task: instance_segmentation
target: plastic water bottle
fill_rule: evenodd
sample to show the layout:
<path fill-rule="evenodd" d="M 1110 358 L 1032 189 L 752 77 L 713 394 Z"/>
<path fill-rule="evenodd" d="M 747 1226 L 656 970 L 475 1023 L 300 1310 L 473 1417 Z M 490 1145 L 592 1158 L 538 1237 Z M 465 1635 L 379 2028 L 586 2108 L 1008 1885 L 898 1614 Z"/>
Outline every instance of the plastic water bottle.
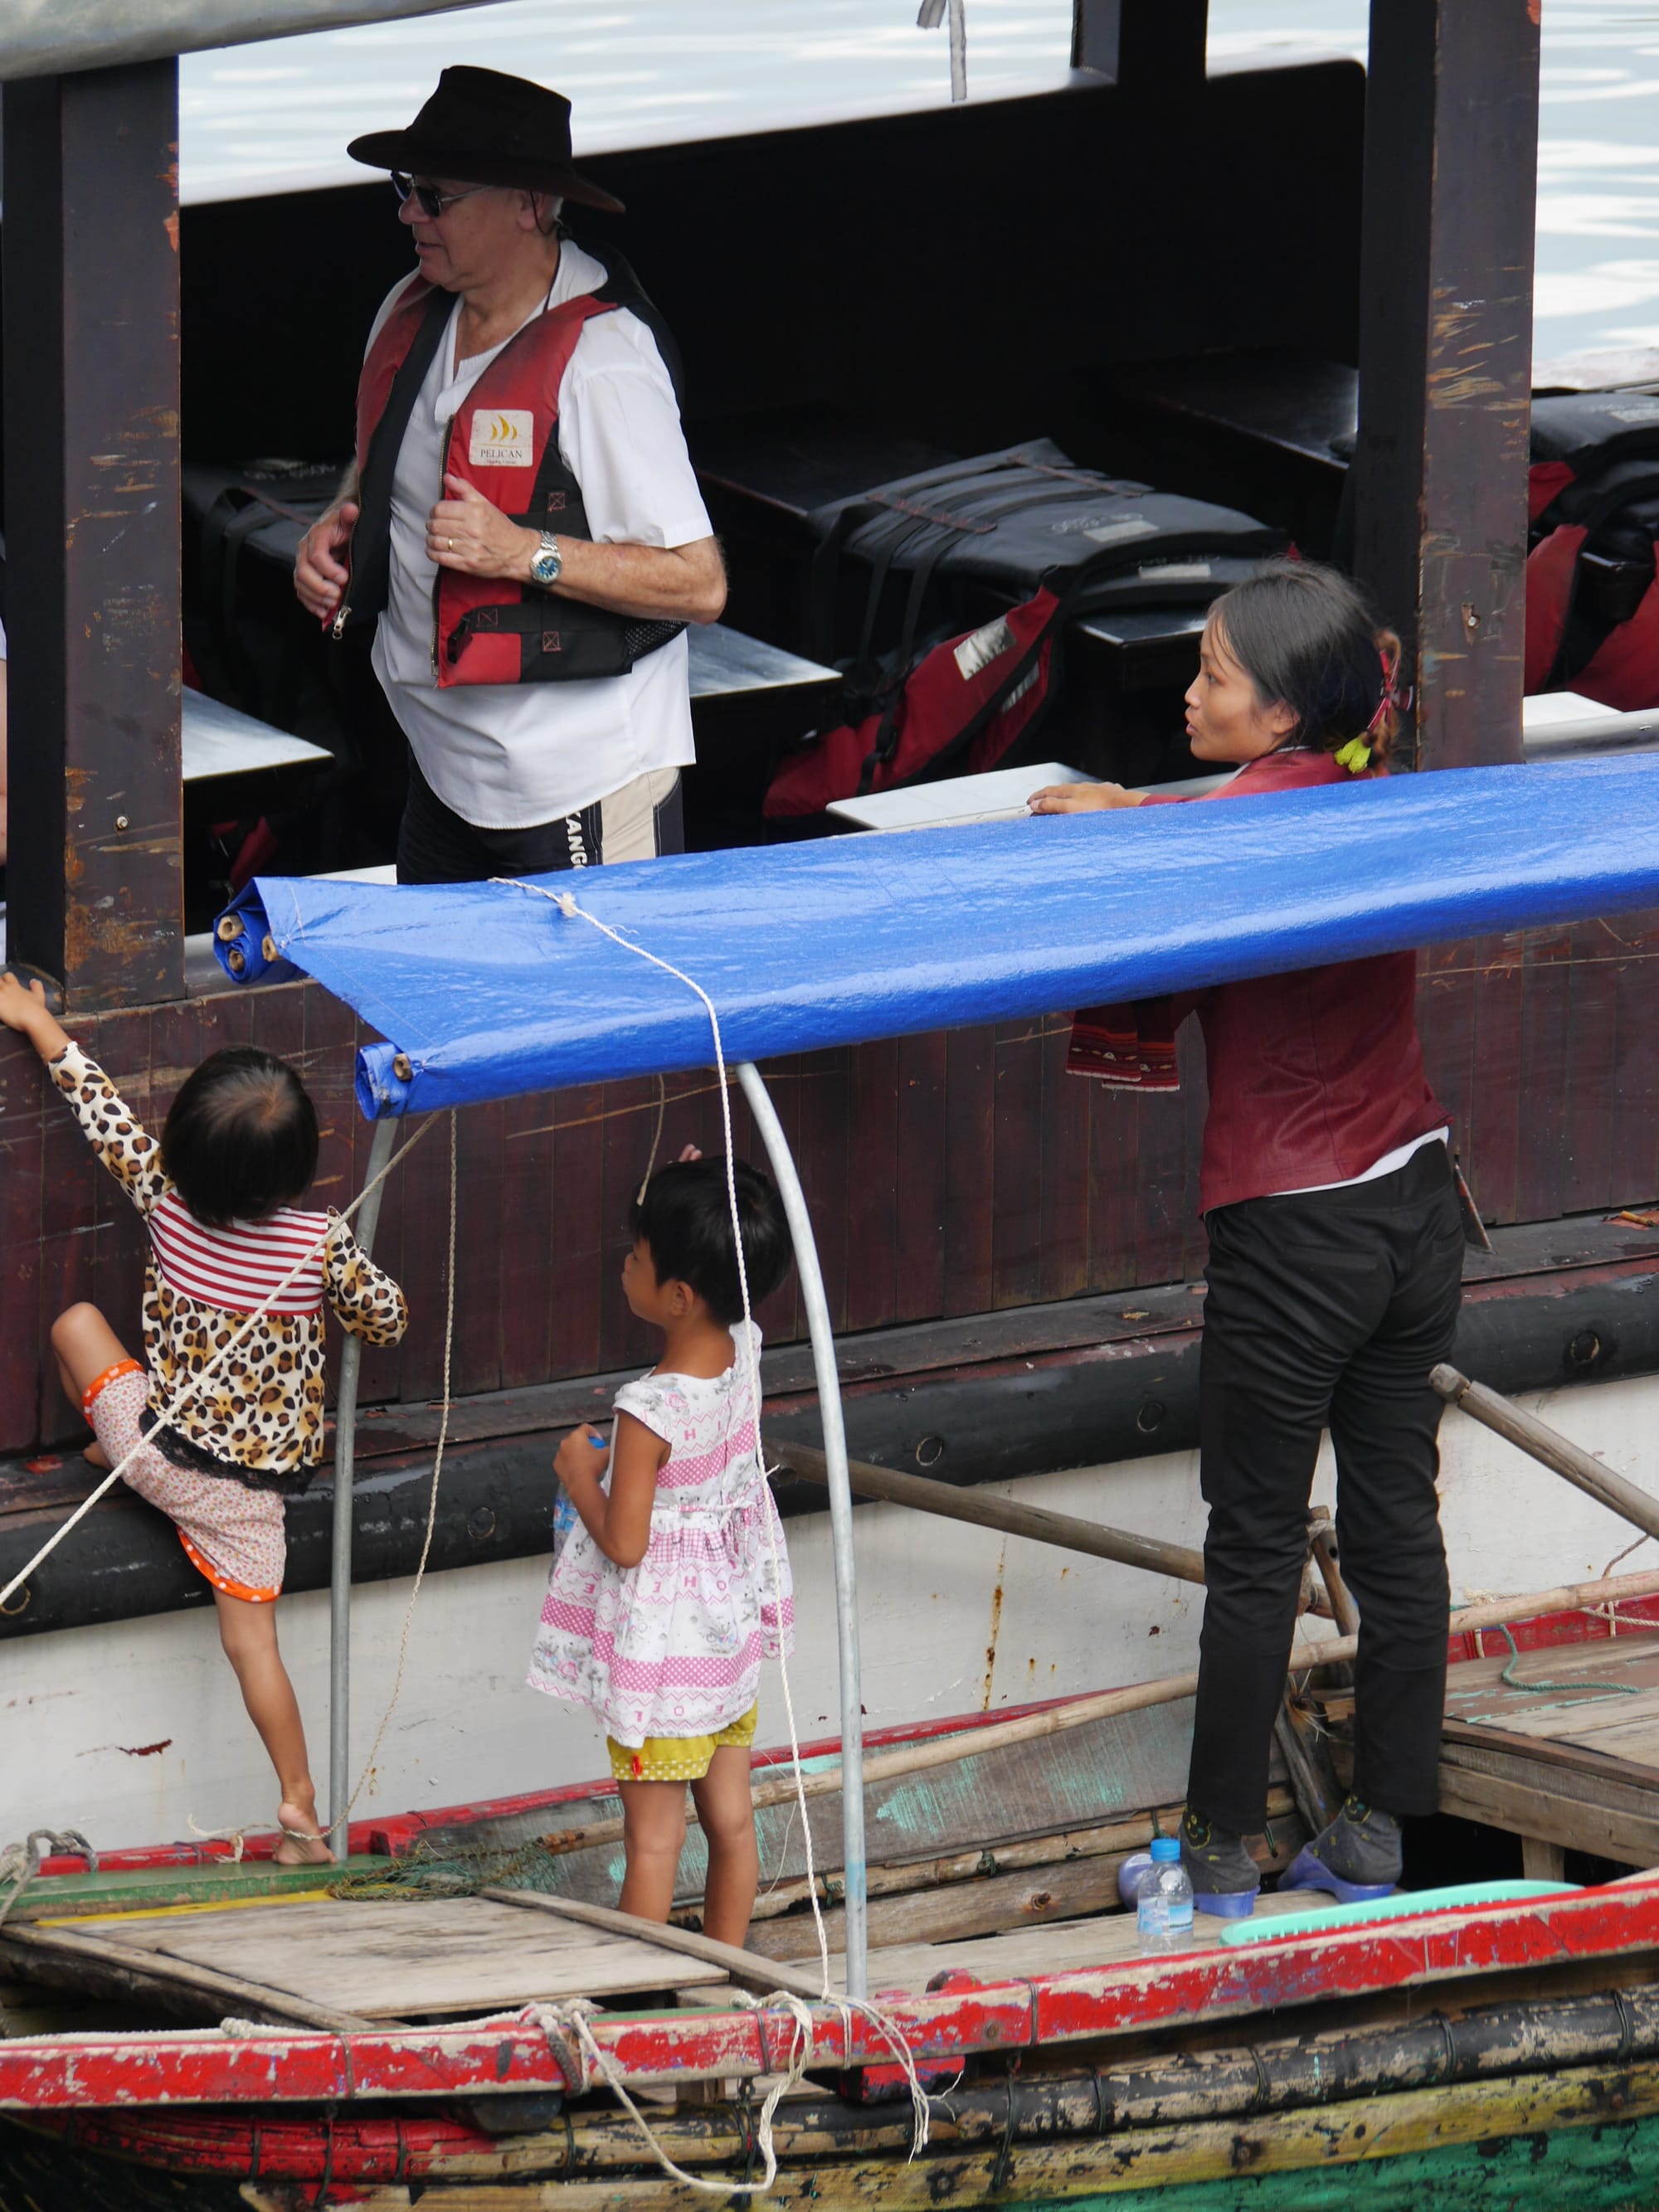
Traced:
<path fill-rule="evenodd" d="M 574 1502 L 562 1483 L 559 1483 L 551 1519 L 553 1558 L 556 1560 L 572 1534 L 580 1524 L 580 1518 Z M 595 1449 L 604 1450 L 609 1449 L 607 1439 L 594 1433 L 587 1440 Z"/>
<path fill-rule="evenodd" d="M 1140 1879 L 1136 1902 L 1137 1929 L 1139 1951 L 1146 1956 L 1180 1951 L 1189 1947 L 1194 1936 L 1194 1892 L 1190 1880 L 1181 1862 L 1179 1840 L 1173 1838 L 1155 1838 L 1151 1844 L 1150 1863 Z"/>

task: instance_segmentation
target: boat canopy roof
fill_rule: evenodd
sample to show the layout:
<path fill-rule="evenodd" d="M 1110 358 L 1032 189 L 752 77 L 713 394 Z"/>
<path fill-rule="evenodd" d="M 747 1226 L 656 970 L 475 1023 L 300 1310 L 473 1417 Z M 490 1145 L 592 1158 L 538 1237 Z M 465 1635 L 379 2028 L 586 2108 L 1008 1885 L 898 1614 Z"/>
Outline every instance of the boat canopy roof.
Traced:
<path fill-rule="evenodd" d="M 258 878 L 228 913 L 215 943 L 227 969 L 252 982 L 285 960 L 343 1000 L 386 1041 L 359 1054 L 358 1102 L 371 1118 L 712 1064 L 708 1012 L 687 983 L 641 957 L 641 947 L 702 986 L 718 1009 L 725 1057 L 734 1062 L 1197 988 L 1257 975 L 1659 904 L 1659 758 L 1644 757 L 1452 770 L 1249 798 L 700 854 L 530 879 L 629 939 L 623 946 L 534 890 L 497 883 L 416 889 L 323 879 Z"/>

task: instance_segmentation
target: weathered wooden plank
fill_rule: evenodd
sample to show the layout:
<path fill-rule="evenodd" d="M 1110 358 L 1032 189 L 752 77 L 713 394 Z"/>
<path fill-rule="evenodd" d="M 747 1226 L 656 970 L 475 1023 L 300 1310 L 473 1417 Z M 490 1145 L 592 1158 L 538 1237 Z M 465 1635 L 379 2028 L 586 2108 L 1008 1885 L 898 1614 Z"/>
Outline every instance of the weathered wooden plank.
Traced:
<path fill-rule="evenodd" d="M 837 1331 L 846 1326 L 848 1245 L 849 1102 L 851 1081 L 848 1050 L 834 1050 L 801 1055 L 795 1063 L 799 1075 L 796 1164 L 812 1224 L 830 1313 Z"/>
<path fill-rule="evenodd" d="M 914 1322 L 944 1311 L 945 1292 L 944 1234 L 946 1203 L 946 1170 L 944 1139 L 947 1090 L 947 1042 L 942 1031 L 899 1041 L 897 1078 L 897 1181 L 894 1214 L 896 1283 L 894 1319 L 899 1322 Z"/>
<path fill-rule="evenodd" d="M 1468 1123 L 1453 1134 L 1478 1209 L 1487 1225 L 1516 1219 L 1522 1109 L 1521 1077 L 1524 973 L 1521 934 L 1512 934 L 1479 940 L 1462 949 L 1474 971 L 1469 981 L 1474 995 L 1474 1079 Z"/>
<path fill-rule="evenodd" d="M 240 1958 L 220 1963 L 160 1954 L 158 1948 L 111 1939 L 70 1929 L 20 1925 L 0 1933 L 0 1961 L 27 1975 L 33 1969 L 57 1968 L 88 1985 L 133 1996 L 159 1996 L 204 2012 L 231 2013 L 344 2033 L 368 2027 L 372 2022 L 355 2012 L 315 2001 L 311 1996 L 228 1971 Z"/>
<path fill-rule="evenodd" d="M 1164 1284 L 1182 1274 L 1186 1240 L 1187 1103 L 1182 1095 L 1153 1094 L 1135 1097 L 1137 1123 L 1137 1203 L 1134 1282 Z M 1179 1049 L 1183 1074 L 1193 1052 L 1202 1048 L 1193 1042 L 1192 1024 L 1188 1024 L 1181 1037 Z"/>
<path fill-rule="evenodd" d="M 570 1922 L 577 1925 L 660 1949 L 677 1962 L 688 1957 L 720 1970 L 735 1985 L 764 1996 L 779 1988 L 810 2000 L 822 1996 L 822 1981 L 690 1929 L 644 1921 L 637 1916 L 593 1904 L 535 1892 L 491 1887 L 479 1893 L 486 1900 Z"/>
<path fill-rule="evenodd" d="M 185 988 L 180 805 L 177 63 L 170 59 L 9 84 L 4 92 L 4 202 L 12 211 L 3 282 L 6 327 L 31 337 L 8 348 L 4 365 L 6 529 L 13 549 L 7 615 L 13 637 L 27 640 L 9 662 L 11 726 L 28 738 L 12 746 L 8 930 L 10 954 L 63 980 L 71 1009 L 178 1000 Z"/>
<path fill-rule="evenodd" d="M 1537 9 L 1471 9 L 1451 0 L 1392 0 L 1374 10 L 1368 60 L 1359 320 L 1360 408 L 1352 477 L 1355 516 L 1354 570 L 1405 641 L 1406 674 L 1416 685 L 1415 734 L 1424 765 L 1451 767 L 1520 759 L 1539 33 Z"/>
<path fill-rule="evenodd" d="M 984 1028 L 949 1032 L 946 1040 L 946 1095 L 944 1139 L 945 1203 L 944 1233 L 944 1312 L 946 1316 L 987 1312 L 993 1305 L 995 1060 L 994 1031 Z"/>
<path fill-rule="evenodd" d="M 1571 1103 L 1565 1129 L 1562 1211 L 1576 1212 L 1609 1203 L 1618 1170 L 1613 1151 L 1615 1101 L 1620 1085 L 1618 1064 L 1619 986 L 1615 954 L 1622 940 L 1620 921 L 1578 923 L 1572 931 L 1571 989 L 1568 1027 L 1567 1088 Z"/>
<path fill-rule="evenodd" d="M 502 1272 L 498 1256 L 519 1227 L 507 1217 L 504 1202 L 504 1163 L 505 1109 L 499 1102 L 470 1107 L 459 1119 L 458 1296 L 455 1312 L 453 1389 L 457 1392 L 489 1391 L 501 1387 Z"/>
<path fill-rule="evenodd" d="M 1038 1296 L 1046 1300 L 1068 1299 L 1089 1288 L 1090 1093 L 1099 1086 L 1066 1074 L 1071 1024 L 1066 1018 L 1051 1018 L 1043 1024 L 1041 1047 L 1042 1091 L 1042 1166 Z"/>
<path fill-rule="evenodd" d="M 1659 1865 L 1659 1802 L 1648 1817 L 1442 1761 L 1439 1779 L 1439 1810 L 1635 1866 Z"/>
<path fill-rule="evenodd" d="M 847 1201 L 848 1237 L 846 1327 L 855 1331 L 888 1325 L 895 1318 L 897 1301 L 895 1215 L 898 1188 L 898 1112 L 899 1047 L 895 1040 L 860 1046 L 850 1054 L 848 1096 L 849 1118 Z"/>
<path fill-rule="evenodd" d="M 231 1915 L 183 1915 L 149 1923 L 124 1923 L 124 1943 L 216 1972 L 235 1968 L 251 1980 L 309 2002 L 377 2018 L 483 2009 L 539 1998 L 615 1996 L 634 1990 L 696 1984 L 725 1978 L 725 1969 L 624 1937 L 599 1935 L 551 1918 L 530 1925 L 524 1912 L 479 1898 L 380 1902 L 349 1899 L 246 1909 Z"/>
<path fill-rule="evenodd" d="M 1084 1077 L 1067 1076 L 1065 1080 L 1089 1094 L 1090 1138 L 1088 1174 L 1089 1280 L 1095 1286 L 1128 1285 L 1137 1280 L 1139 1117 L 1135 1093 L 1102 1085 Z"/>
<path fill-rule="evenodd" d="M 1569 1103 L 1569 1024 L 1572 985 L 1571 933 L 1566 931 L 1528 932 L 1524 951 L 1522 1048 L 1522 1091 L 1526 1104 L 1521 1124 L 1516 1195 L 1517 1211 L 1522 1218 L 1549 1218 L 1563 1212 Z"/>
<path fill-rule="evenodd" d="M 603 1277 L 610 1249 L 605 1233 L 603 1178 L 605 1086 L 592 1084 L 560 1093 L 552 1143 L 552 1200 L 554 1233 L 550 1248 L 559 1255 L 551 1324 L 553 1373 L 562 1375 L 591 1372 L 599 1365 L 599 1317 L 603 1297 Z"/>
<path fill-rule="evenodd" d="M 993 1273 L 991 1304 L 996 1309 L 1031 1303 L 1041 1295 L 1043 1100 L 1042 1036 L 1040 1023 L 1019 1022 L 997 1025 L 994 1050 Z"/>
<path fill-rule="evenodd" d="M 1659 919 L 1650 913 L 1621 917 L 1615 926 L 1628 954 L 1615 963 L 1618 998 L 1617 1038 L 1617 1078 L 1613 1102 L 1613 1155 L 1618 1186 L 1608 1197 L 1624 1204 L 1636 1193 L 1659 1194 L 1659 1025 L 1652 1019 L 1653 995 L 1659 975 Z"/>
<path fill-rule="evenodd" d="M 1443 945 L 1423 948 L 1418 955 L 1419 976 L 1416 1012 L 1428 1081 L 1451 1120 L 1456 1141 L 1469 1127 L 1474 1085 L 1475 1002 L 1468 975 L 1466 947 Z"/>
<path fill-rule="evenodd" d="M 1119 1909 L 1097 1917 L 1054 1921 L 943 1943 L 900 1942 L 872 1948 L 869 1964 L 875 1985 L 922 1990 L 935 1972 L 956 1968 L 989 1980 L 1064 1972 L 1117 1964 L 1140 1955 L 1134 1914 Z M 1330 1899 L 1322 1893 L 1293 1892 L 1281 1895 L 1266 1892 L 1257 1899 L 1253 1918 L 1287 1920 L 1329 1907 Z M 1195 1917 L 1194 1948 L 1215 1942 L 1224 1923 L 1202 1915 Z M 837 1954 L 831 1963 L 839 1969 L 843 1964 Z"/>
<path fill-rule="evenodd" d="M 988 2148 L 944 2145 L 908 2162 L 890 2153 L 812 2164 L 811 2185 L 827 2212 L 934 2212 L 941 2203 L 1095 2204 L 1122 2198 L 1139 2212 L 1165 2195 L 1184 2208 L 1237 2204 L 1241 2175 L 1266 2183 L 1285 2212 L 1314 2212 L 1363 2197 L 1417 2212 L 1505 2212 L 1560 2191 L 1557 2202 L 1614 2205 L 1642 2201 L 1659 2178 L 1659 2133 L 1645 2124 L 1659 2110 L 1659 2066 L 1585 2067 L 1407 2091 L 1270 2114 Z M 538 2181 L 516 2177 L 498 2182 L 461 2179 L 441 2187 L 445 2212 L 697 2212 L 708 2198 L 677 2182 L 634 2177 Z M 362 2198 L 365 2212 L 408 2212 L 425 2192 L 420 2185 L 372 2187 Z M 281 2190 L 251 2182 L 242 2193 L 257 2212 L 288 2212 Z M 1333 2168 L 1354 2177 L 1346 2188 Z"/>

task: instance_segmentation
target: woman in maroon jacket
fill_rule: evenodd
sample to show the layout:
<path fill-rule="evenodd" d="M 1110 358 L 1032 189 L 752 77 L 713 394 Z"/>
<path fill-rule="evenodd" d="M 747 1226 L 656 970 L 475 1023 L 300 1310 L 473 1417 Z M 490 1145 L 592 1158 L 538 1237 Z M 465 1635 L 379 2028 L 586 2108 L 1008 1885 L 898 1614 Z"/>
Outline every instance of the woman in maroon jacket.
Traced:
<path fill-rule="evenodd" d="M 1449 1597 L 1437 1501 L 1438 1400 L 1427 1378 L 1451 1346 L 1460 1300 L 1462 1237 L 1445 1114 L 1427 1086 L 1414 1019 L 1415 956 L 1404 952 L 1227 984 L 1196 994 L 1079 1016 L 1073 1065 L 1107 1080 L 1172 1088 L 1174 1024 L 1195 1011 L 1205 1038 L 1210 1100 L 1200 1183 L 1209 1250 L 1200 1380 L 1201 1489 L 1210 1509 L 1199 1692 L 1182 1851 L 1201 1910 L 1249 1912 L 1260 1878 L 1243 1838 L 1263 1829 L 1271 1735 L 1285 1685 L 1307 1546 L 1307 1505 L 1322 1429 L 1329 1426 L 1339 1468 L 1339 1537 L 1344 1573 L 1360 1609 L 1352 1790 L 1337 1819 L 1301 1853 L 1283 1885 L 1326 1887 L 1345 1899 L 1385 1894 L 1401 1872 L 1400 1819 L 1435 1810 Z M 1351 584 L 1312 563 L 1277 563 L 1216 601 L 1203 637 L 1200 675 L 1187 696 L 1188 733 L 1196 757 L 1241 771 L 1215 798 L 1258 797 L 1382 773 L 1395 719 L 1398 640 L 1377 629 Z M 1051 787 L 1033 796 L 1035 812 L 1067 812 L 1144 803 L 1109 784 Z"/>

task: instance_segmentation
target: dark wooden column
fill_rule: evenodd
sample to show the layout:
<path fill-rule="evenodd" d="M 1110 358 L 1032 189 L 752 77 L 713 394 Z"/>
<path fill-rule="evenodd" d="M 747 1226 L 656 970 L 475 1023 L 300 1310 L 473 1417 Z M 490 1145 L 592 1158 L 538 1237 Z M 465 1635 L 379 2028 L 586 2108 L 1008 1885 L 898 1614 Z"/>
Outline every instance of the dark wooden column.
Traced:
<path fill-rule="evenodd" d="M 157 1002 L 183 994 L 180 842 L 176 62 L 169 60 L 6 84 L 3 95 L 5 512 L 9 745 L 9 951 L 64 980 L 71 1008 Z"/>
<path fill-rule="evenodd" d="M 1404 639 L 1417 690 L 1415 733 L 1420 766 L 1447 767 L 1520 759 L 1539 54 L 1538 0 L 1372 0 L 1365 131 L 1358 440 L 1354 465 L 1355 570 Z"/>
<path fill-rule="evenodd" d="M 1206 71 L 1208 0 L 1073 0 L 1073 66 L 1094 71 L 1121 85 L 1139 90 L 1172 94 L 1184 82 L 1202 79 Z"/>

